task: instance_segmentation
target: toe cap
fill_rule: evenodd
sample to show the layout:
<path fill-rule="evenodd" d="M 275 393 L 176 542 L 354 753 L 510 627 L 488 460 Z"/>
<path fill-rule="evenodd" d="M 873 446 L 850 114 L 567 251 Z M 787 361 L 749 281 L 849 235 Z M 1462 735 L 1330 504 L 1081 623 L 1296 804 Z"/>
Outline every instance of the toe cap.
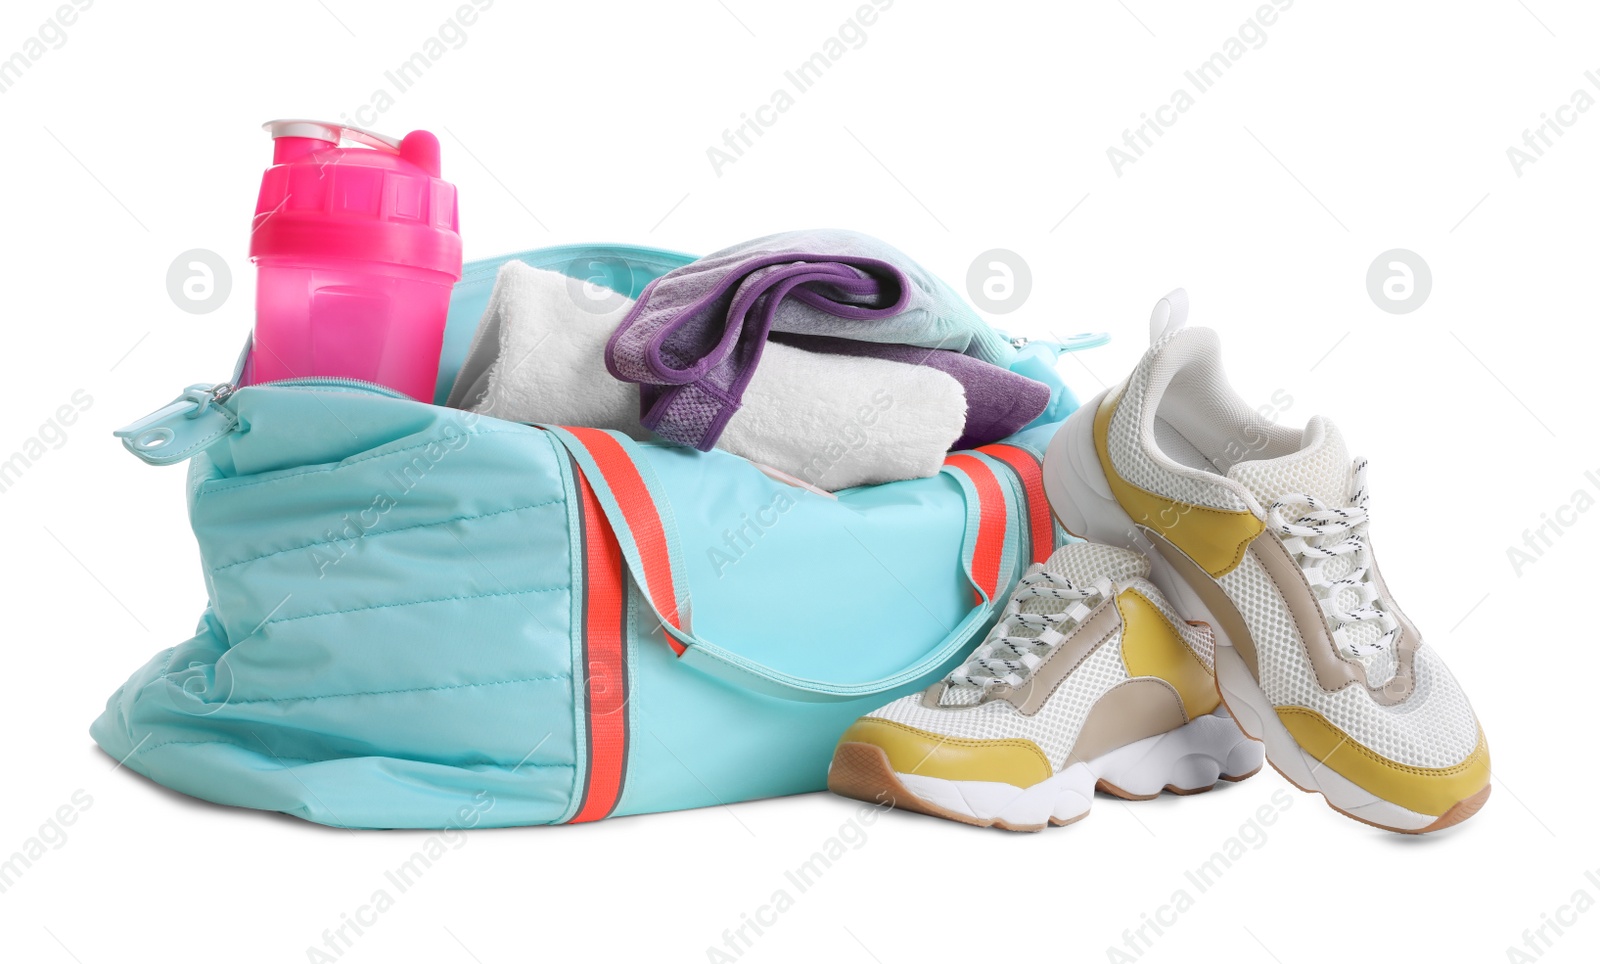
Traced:
<path fill-rule="evenodd" d="M 1418 813 L 1437 816 L 1444 814 L 1458 803 L 1476 797 L 1490 782 L 1490 761 L 1486 742 L 1480 727 L 1475 748 L 1458 763 L 1447 767 L 1434 768 L 1409 765 L 1392 760 L 1359 742 L 1315 710 L 1298 706 L 1284 706 L 1276 709 L 1279 719 L 1302 748 L 1331 769 L 1370 793 Z"/>
<path fill-rule="evenodd" d="M 1034 742 L 1023 739 L 972 739 L 953 737 L 924 730 L 891 720 L 863 716 L 841 736 L 840 745 L 868 743 L 883 749 L 896 772 L 951 780 L 1001 782 L 1020 787 L 1028 787 L 1050 777 L 1054 771 L 1042 750 Z"/>

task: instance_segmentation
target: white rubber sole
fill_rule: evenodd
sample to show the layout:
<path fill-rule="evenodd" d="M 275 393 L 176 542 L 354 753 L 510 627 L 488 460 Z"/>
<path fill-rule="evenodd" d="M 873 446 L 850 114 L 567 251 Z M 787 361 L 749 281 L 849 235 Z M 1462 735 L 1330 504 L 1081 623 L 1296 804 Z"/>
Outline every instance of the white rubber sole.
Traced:
<path fill-rule="evenodd" d="M 1284 726 L 1244 661 L 1233 647 L 1218 646 L 1216 661 L 1218 685 L 1226 705 L 1246 732 L 1265 743 L 1269 760 L 1284 777 L 1303 791 L 1320 793 L 1333 808 L 1355 819 L 1383 828 L 1405 833 L 1420 833 L 1440 820 L 1439 816 L 1419 813 L 1390 802 L 1363 789 L 1329 768 L 1299 745 Z"/>
<path fill-rule="evenodd" d="M 1375 796 L 1327 767 L 1299 745 L 1284 726 L 1224 628 L 1188 582 L 1154 547 L 1149 536 L 1132 520 L 1113 497 L 1093 442 L 1093 419 L 1104 393 L 1077 409 L 1052 440 L 1044 460 L 1043 481 L 1049 503 L 1064 528 L 1082 539 L 1126 547 L 1143 553 L 1151 562 L 1151 579 L 1183 618 L 1208 623 L 1217 643 L 1216 671 L 1219 694 L 1244 734 L 1265 744 L 1266 759 L 1287 779 L 1303 791 L 1321 793 L 1331 807 L 1349 816 L 1378 827 L 1406 833 L 1421 832 L 1439 821 L 1441 817 L 1422 814 Z"/>
<path fill-rule="evenodd" d="M 1025 789 L 999 782 L 951 780 L 910 773 L 894 773 L 899 783 L 927 809 L 976 824 L 1031 831 L 1074 822 L 1088 814 L 1097 788 L 1127 799 L 1149 799 L 1165 790 L 1182 794 L 1208 791 L 1220 780 L 1242 780 L 1258 771 L 1264 762 L 1260 745 L 1244 736 L 1223 708 L 1216 714 L 1201 717 L 1167 733 L 1140 740 L 1085 763 L 1076 763 L 1050 778 Z"/>

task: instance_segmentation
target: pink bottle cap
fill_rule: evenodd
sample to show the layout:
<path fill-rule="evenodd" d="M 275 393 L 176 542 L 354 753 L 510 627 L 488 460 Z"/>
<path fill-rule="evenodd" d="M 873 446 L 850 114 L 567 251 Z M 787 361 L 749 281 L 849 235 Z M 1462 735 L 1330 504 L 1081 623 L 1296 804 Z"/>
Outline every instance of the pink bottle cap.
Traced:
<path fill-rule="evenodd" d="M 299 120 L 276 120 L 263 125 L 275 139 L 274 164 L 264 175 L 253 224 L 250 251 L 251 259 L 276 258 L 317 261 L 332 258 L 374 261 L 430 269 L 459 280 L 462 266 L 456 187 L 440 178 L 440 149 L 438 139 L 427 131 L 414 131 L 401 140 L 333 123 Z M 341 149 L 343 140 L 366 146 Z"/>

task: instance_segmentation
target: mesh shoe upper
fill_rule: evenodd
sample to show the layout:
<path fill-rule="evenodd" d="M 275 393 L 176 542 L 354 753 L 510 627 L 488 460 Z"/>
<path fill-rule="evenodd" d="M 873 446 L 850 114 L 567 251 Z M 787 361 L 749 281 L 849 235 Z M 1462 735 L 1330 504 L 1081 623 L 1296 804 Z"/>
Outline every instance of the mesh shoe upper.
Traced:
<path fill-rule="evenodd" d="M 1131 678 L 1122 653 L 1122 627 L 1119 621 L 1112 633 L 1081 661 L 1033 714 L 1025 713 L 1013 702 L 995 697 L 995 690 L 1006 684 L 972 685 L 946 680 L 924 693 L 913 694 L 887 704 L 866 717 L 888 720 L 954 739 L 982 740 L 1025 739 L 1037 744 L 1056 771 L 1065 764 L 1092 708 L 1109 690 Z M 1155 605 L 1208 669 L 1212 660 L 1211 636 L 1181 621 L 1155 586 L 1148 581 L 1149 563 L 1142 555 L 1122 548 L 1078 542 L 1058 549 L 1046 563 L 1031 570 L 1053 572 L 1080 588 L 1099 583 L 1106 591 L 1096 606 L 1113 606 L 1116 593 L 1133 590 Z M 1027 595 L 1020 587 L 1005 612 L 1044 612 L 1062 609 L 1059 601 Z M 1009 626 L 1005 615 L 965 664 L 969 666 L 1007 632 L 1027 632 L 1024 628 Z M 1057 649 L 1071 641 L 1081 625 L 1067 630 Z M 951 674 L 954 680 L 965 675 L 960 667 Z M 938 693 L 938 703 L 930 703 L 929 696 Z"/>
<path fill-rule="evenodd" d="M 1298 584 L 1274 578 L 1253 548 L 1216 580 L 1239 610 L 1253 640 L 1262 691 L 1275 707 L 1303 707 L 1318 712 L 1352 739 L 1398 764 L 1429 768 L 1453 767 L 1475 752 L 1482 736 L 1475 715 L 1456 681 L 1434 651 L 1415 637 L 1415 630 L 1384 591 L 1366 538 L 1364 464 L 1352 462 L 1337 427 L 1316 417 L 1301 431 L 1272 424 L 1229 387 L 1221 366 L 1216 335 L 1204 329 L 1180 329 L 1159 339 L 1125 383 L 1103 440 L 1112 469 L 1125 481 L 1174 503 L 1234 511 L 1246 508 L 1267 526 L 1263 538 L 1280 539 L 1307 578 Z M 1342 660 L 1361 668 L 1356 683 L 1329 689 L 1319 680 L 1286 593 L 1312 593 Z"/>

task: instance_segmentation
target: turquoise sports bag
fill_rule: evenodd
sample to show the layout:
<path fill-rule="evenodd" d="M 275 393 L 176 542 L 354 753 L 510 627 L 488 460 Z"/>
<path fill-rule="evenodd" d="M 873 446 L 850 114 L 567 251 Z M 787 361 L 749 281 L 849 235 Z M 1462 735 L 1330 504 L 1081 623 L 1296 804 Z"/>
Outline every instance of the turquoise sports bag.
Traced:
<path fill-rule="evenodd" d="M 947 672 L 986 628 L 1023 569 L 1051 552 L 1058 538 L 1042 493 L 1038 456 L 1075 403 L 1053 371 L 1059 346 L 1024 346 L 1014 368 L 1051 385 L 1056 395 L 1041 420 L 1003 443 L 951 455 L 939 476 L 822 495 L 774 481 L 743 459 L 584 428 L 525 425 L 415 401 L 375 386 L 327 378 L 197 389 L 119 433 L 130 451 L 155 465 L 189 461 L 188 506 L 210 600 L 193 637 L 157 655 L 116 691 L 90 732 L 106 752 L 152 780 L 211 802 L 283 812 L 343 828 L 434 828 L 575 822 L 821 790 L 835 740 L 856 717 Z M 536 250 L 512 257 L 631 295 L 688 256 L 610 246 Z M 446 397 L 503 258 L 469 265 L 454 296 L 438 398 Z"/>

